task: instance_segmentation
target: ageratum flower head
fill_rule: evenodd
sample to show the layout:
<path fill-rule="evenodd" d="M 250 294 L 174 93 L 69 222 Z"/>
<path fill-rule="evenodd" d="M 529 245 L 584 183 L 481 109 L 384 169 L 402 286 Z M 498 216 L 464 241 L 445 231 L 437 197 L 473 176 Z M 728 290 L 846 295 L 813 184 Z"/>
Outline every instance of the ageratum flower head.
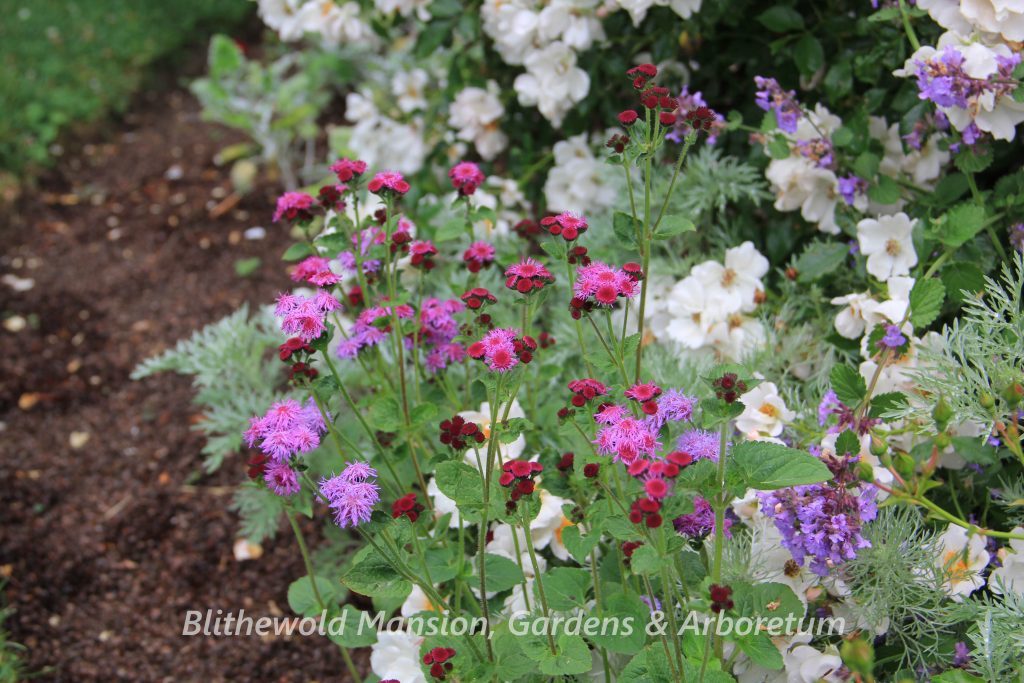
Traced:
<path fill-rule="evenodd" d="M 577 278 L 574 284 L 574 298 L 584 302 L 592 302 L 597 305 L 604 306 L 612 306 L 621 298 L 629 299 L 637 295 L 639 291 L 636 280 L 623 270 L 608 265 L 599 261 L 593 261 L 589 265 L 578 268 Z"/>
<path fill-rule="evenodd" d="M 463 257 L 467 269 L 472 273 L 476 273 L 494 263 L 496 252 L 495 247 L 489 243 L 480 241 L 471 244 L 464 252 Z"/>
<path fill-rule="evenodd" d="M 463 161 L 452 167 L 449 172 L 449 177 L 453 186 L 461 196 L 466 196 L 473 195 L 477 189 L 484 181 L 486 177 L 477 164 L 467 161 Z"/>
<path fill-rule="evenodd" d="M 368 191 L 381 196 L 401 196 L 406 194 L 410 190 L 410 186 L 401 173 L 394 171 L 384 171 L 376 174 L 370 181 L 367 186 Z"/>
<path fill-rule="evenodd" d="M 310 283 L 320 287 L 328 287 L 337 283 L 341 280 L 341 276 L 331 271 L 329 259 L 318 256 L 310 256 L 299 263 L 293 270 L 290 276 L 293 281 Z"/>
<path fill-rule="evenodd" d="M 553 283 L 555 279 L 545 266 L 531 257 L 527 257 L 523 261 L 509 266 L 505 273 L 506 279 L 506 287 L 523 294 L 528 294 L 541 289 L 547 284 Z"/>
<path fill-rule="evenodd" d="M 588 224 L 586 218 L 581 215 L 570 212 L 564 212 L 554 216 L 548 216 L 540 220 L 541 225 L 548 229 L 549 233 L 555 236 L 561 236 L 566 242 L 572 242 L 588 230 Z"/>
<path fill-rule="evenodd" d="M 376 471 L 366 463 L 358 462 L 348 464 L 341 474 L 320 481 L 320 490 L 334 514 L 335 520 L 339 527 L 344 528 L 357 526 L 370 520 L 374 506 L 379 502 L 379 487 L 376 483 Z"/>
<path fill-rule="evenodd" d="M 358 178 L 367 171 L 367 165 L 364 161 L 342 158 L 333 163 L 329 169 L 336 174 L 340 182 L 346 183 Z"/>
<path fill-rule="evenodd" d="M 325 321 L 326 315 L 330 312 L 341 308 L 341 304 L 335 297 L 325 290 L 319 290 L 316 295 L 309 297 L 293 294 L 282 294 L 278 297 L 275 309 L 275 314 L 283 319 L 280 327 L 286 334 L 299 337 L 307 342 L 318 338 L 326 329 Z"/>
<path fill-rule="evenodd" d="M 293 454 L 311 452 L 320 445 L 320 437 L 327 429 L 319 410 L 311 397 L 304 405 L 291 398 L 273 404 L 264 416 L 250 418 L 250 428 L 244 433 L 244 438 L 249 447 L 259 446 L 261 451 L 276 461 L 286 462 Z"/>
<path fill-rule="evenodd" d="M 272 219 L 276 222 L 283 218 L 300 223 L 306 223 L 312 220 L 313 216 L 312 211 L 315 201 L 311 195 L 299 192 L 287 192 L 277 199 L 276 209 Z"/>

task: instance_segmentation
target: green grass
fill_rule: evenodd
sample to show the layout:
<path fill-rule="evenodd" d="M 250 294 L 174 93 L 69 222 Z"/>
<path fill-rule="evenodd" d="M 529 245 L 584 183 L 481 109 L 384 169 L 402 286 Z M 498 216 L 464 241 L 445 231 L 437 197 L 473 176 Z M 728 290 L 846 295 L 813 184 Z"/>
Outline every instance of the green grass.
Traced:
<path fill-rule="evenodd" d="M 189 44 L 202 43 L 211 32 L 228 32 L 251 12 L 254 4 L 246 0 L 0 0 L 0 141 L 0 170 L 23 175 L 50 163 L 49 148 L 70 125 L 94 121 L 109 112 L 122 110 L 143 82 L 148 66 Z"/>

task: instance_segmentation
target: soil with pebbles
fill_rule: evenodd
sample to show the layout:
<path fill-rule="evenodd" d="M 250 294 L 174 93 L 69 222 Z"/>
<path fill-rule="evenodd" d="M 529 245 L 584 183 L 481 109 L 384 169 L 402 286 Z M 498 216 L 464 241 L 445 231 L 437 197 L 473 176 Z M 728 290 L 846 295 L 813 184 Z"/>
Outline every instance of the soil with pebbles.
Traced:
<path fill-rule="evenodd" d="M 14 641 L 27 645 L 27 663 L 44 680 L 75 681 L 247 680 L 274 681 L 346 680 L 339 652 L 323 638 L 182 637 L 183 614 L 189 609 L 243 609 L 254 615 L 288 614 L 286 591 L 291 580 L 306 573 L 287 533 L 267 543 L 261 559 L 238 562 L 232 553 L 238 519 L 227 509 L 232 486 L 244 477 L 244 457 L 231 458 L 216 475 L 205 476 L 200 469 L 202 437 L 189 428 L 198 419 L 189 378 L 165 374 L 136 382 L 128 377 L 137 363 L 242 305 L 268 303 L 287 282 L 280 256 L 289 239 L 270 223 L 275 188 L 264 184 L 217 217 L 230 193 L 229 173 L 212 162 L 217 150 L 239 140 L 226 130 L 200 120 L 197 103 L 184 91 L 171 89 L 142 98 L 102 141 L 67 155 L 38 187 L 0 215 L 0 276 L 11 274 L 0 285 L 0 575 L 10 577 L 5 593 L 16 614 L 6 623 Z M 236 275 L 235 262 L 256 256 L 263 263 L 249 278 Z M 245 230 L 266 225 L 266 239 L 247 240 Z M 365 669 L 365 651 L 356 658 Z"/>

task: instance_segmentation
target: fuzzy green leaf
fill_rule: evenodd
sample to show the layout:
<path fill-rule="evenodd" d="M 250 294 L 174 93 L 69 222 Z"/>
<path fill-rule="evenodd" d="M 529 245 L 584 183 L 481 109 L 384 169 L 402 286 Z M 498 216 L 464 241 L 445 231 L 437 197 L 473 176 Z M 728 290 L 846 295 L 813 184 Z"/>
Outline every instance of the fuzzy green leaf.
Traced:
<path fill-rule="evenodd" d="M 763 490 L 770 490 L 825 481 L 832 477 L 830 470 L 822 461 L 806 452 L 769 442 L 747 441 L 734 446 L 732 452 L 732 461 L 742 475 L 748 487 Z"/>

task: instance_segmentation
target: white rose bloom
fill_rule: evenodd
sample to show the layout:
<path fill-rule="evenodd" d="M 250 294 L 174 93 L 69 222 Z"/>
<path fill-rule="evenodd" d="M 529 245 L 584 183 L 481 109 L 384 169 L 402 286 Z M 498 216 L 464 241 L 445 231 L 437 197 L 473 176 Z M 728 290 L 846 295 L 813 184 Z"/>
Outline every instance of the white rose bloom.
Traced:
<path fill-rule="evenodd" d="M 961 34 L 966 35 L 972 32 L 972 27 L 960 12 L 961 0 L 917 0 L 917 7 L 928 12 L 933 21 L 948 30 L 955 31 Z"/>
<path fill-rule="evenodd" d="M 420 109 L 425 109 L 427 105 L 425 90 L 429 80 L 428 74 L 422 69 L 417 68 L 410 71 L 400 71 L 393 76 L 391 85 L 393 94 L 400 110 L 407 113 Z"/>
<path fill-rule="evenodd" d="M 427 494 L 431 497 L 435 520 L 440 518 L 446 514 L 451 514 L 448 526 L 451 528 L 456 529 L 460 527 L 460 515 L 455 501 L 447 497 L 439 488 L 434 477 L 431 477 L 427 486 Z"/>
<path fill-rule="evenodd" d="M 421 668 L 419 650 L 424 638 L 409 634 L 404 631 L 383 631 L 378 634 L 376 643 L 371 646 L 370 662 L 373 673 L 382 680 L 396 679 L 406 683 L 427 683 Z"/>
<path fill-rule="evenodd" d="M 707 310 L 707 300 L 703 283 L 691 275 L 677 283 L 666 296 L 664 306 L 669 320 L 664 329 L 664 336 L 688 349 L 697 349 L 705 345 L 711 324 L 718 321 L 717 312 Z"/>
<path fill-rule="evenodd" d="M 603 40 L 605 36 L 601 22 L 595 12 L 601 0 L 555 0 L 541 11 L 538 18 L 538 34 L 541 39 L 548 42 L 560 40 L 575 51 L 583 51 L 589 49 L 595 41 Z"/>
<path fill-rule="evenodd" d="M 377 43 L 377 37 L 369 25 L 360 18 L 361 8 L 357 2 L 347 2 L 339 7 L 331 0 L 318 0 L 305 5 L 303 10 L 307 17 L 307 30 L 321 34 L 324 44 L 330 47 L 336 47 L 342 44 L 362 44 L 373 45 Z"/>
<path fill-rule="evenodd" d="M 382 13 L 388 14 L 396 12 L 405 17 L 415 14 L 417 18 L 423 21 L 429 21 L 431 18 L 429 7 L 433 0 L 375 0 L 375 7 Z"/>
<path fill-rule="evenodd" d="M 777 437 L 782 431 L 785 423 L 792 421 L 796 416 L 795 412 L 787 408 L 774 383 L 770 382 L 762 382 L 751 390 L 740 396 L 739 400 L 745 407 L 744 411 L 738 417 L 736 421 L 737 428 L 749 436 L 764 436 Z"/>
<path fill-rule="evenodd" d="M 769 262 L 754 246 L 752 242 L 746 241 L 739 246 L 726 250 L 724 265 L 714 261 L 708 261 L 694 267 L 691 271 L 691 275 L 702 282 L 708 292 L 709 303 L 714 306 L 720 306 L 728 313 L 739 311 L 748 312 L 755 310 L 757 292 L 762 291 L 761 278 L 768 272 Z"/>
<path fill-rule="evenodd" d="M 258 11 L 261 18 L 268 27 L 277 32 L 282 41 L 289 42 L 300 40 L 306 31 L 306 19 L 299 14 L 302 7 L 302 0 L 259 0 Z"/>
<path fill-rule="evenodd" d="M 403 603 L 400 609 L 401 616 L 408 618 L 420 612 L 435 611 L 440 611 L 439 606 L 432 603 L 424 591 L 419 586 L 414 584 L 409 595 Z"/>
<path fill-rule="evenodd" d="M 905 213 L 901 212 L 891 216 L 882 216 L 877 219 L 864 219 L 857 224 L 857 235 L 861 251 L 867 258 L 867 272 L 880 280 L 887 280 L 893 276 L 908 275 L 911 267 L 915 266 L 918 261 L 912 240 L 912 232 L 918 220 L 911 220 Z"/>
<path fill-rule="evenodd" d="M 534 0 L 485 0 L 480 10 L 484 32 L 494 40 L 494 47 L 506 63 L 512 65 L 522 64 L 528 52 L 535 47 L 536 35 L 539 16 Z"/>
<path fill-rule="evenodd" d="M 782 536 L 772 520 L 763 517 L 758 521 L 751 522 L 751 545 L 749 570 L 753 579 L 758 582 L 773 582 L 782 583 L 790 587 L 806 608 L 808 600 L 807 592 L 821 583 L 820 577 L 811 571 L 807 562 L 803 567 L 796 563 L 790 551 L 782 545 Z"/>
<path fill-rule="evenodd" d="M 555 164 L 549 173 L 544 186 L 545 198 L 550 211 L 587 211 L 592 213 L 611 206 L 615 195 L 615 185 L 610 173 L 610 167 L 595 157 L 588 144 L 586 134 L 581 134 L 555 144 L 553 149 Z"/>
<path fill-rule="evenodd" d="M 955 601 L 961 602 L 974 591 L 982 587 L 986 583 L 980 572 L 989 564 L 990 556 L 985 549 L 986 543 L 984 537 L 976 533 L 968 538 L 966 530 L 959 526 L 949 525 L 946 531 L 938 539 L 941 555 L 935 559 L 937 566 L 944 577 L 942 587 Z"/>
<path fill-rule="evenodd" d="M 525 106 L 537 106 L 542 115 L 546 118 L 557 128 L 573 105 L 583 99 L 589 91 L 590 82 L 588 74 L 577 66 L 577 57 L 575 52 L 564 43 L 556 41 L 541 49 L 530 52 L 523 61 L 528 72 L 518 75 L 513 84 L 520 103 Z"/>
<path fill-rule="evenodd" d="M 764 326 L 760 320 L 738 313 L 733 313 L 724 321 L 713 324 L 708 331 L 708 341 L 712 348 L 715 358 L 719 361 L 738 361 L 764 346 L 767 336 Z"/>
<path fill-rule="evenodd" d="M 874 312 L 878 315 L 869 322 L 869 332 L 877 324 L 887 321 L 894 324 L 898 324 L 902 322 L 909 306 L 909 296 L 915 282 L 914 278 L 902 276 L 888 278 L 887 285 L 888 300 L 878 304 Z"/>
<path fill-rule="evenodd" d="M 702 0 L 617 0 L 618 5 L 629 13 L 634 26 L 639 26 L 646 16 L 649 9 L 653 6 L 668 6 L 678 15 L 682 18 L 688 18 L 700 9 Z"/>
<path fill-rule="evenodd" d="M 372 94 L 364 90 L 350 93 L 346 97 L 346 118 L 356 125 L 372 125 L 379 119 L 380 114 L 373 100 Z"/>
<path fill-rule="evenodd" d="M 822 652 L 809 645 L 798 645 L 784 655 L 784 666 L 787 676 L 787 683 L 819 683 L 823 680 L 827 683 L 845 683 L 846 677 L 840 674 L 843 664 L 842 660 L 834 650 Z"/>
<path fill-rule="evenodd" d="M 1024 596 L 1024 540 L 1016 539 L 1011 539 L 1008 547 L 1001 548 L 997 555 L 1003 565 L 992 571 L 988 581 L 988 586 L 994 593 L 1001 594 L 1005 591 L 1009 591 Z M 1020 526 L 1013 529 L 1013 533 L 1024 535 L 1024 527 Z"/>
<path fill-rule="evenodd" d="M 423 166 L 427 153 L 427 149 L 422 134 L 422 121 L 417 119 L 409 123 L 401 123 L 389 118 L 381 118 L 375 121 L 362 121 L 353 127 L 351 136 L 348 143 L 355 154 L 372 168 L 386 168 L 410 175 L 418 172 Z"/>
<path fill-rule="evenodd" d="M 855 293 L 831 299 L 831 304 L 846 306 L 836 316 L 834 323 L 835 328 L 840 335 L 847 339 L 857 339 L 861 337 L 869 326 L 869 319 L 873 319 L 879 303 L 866 293 Z"/>
<path fill-rule="evenodd" d="M 961 0 L 959 11 L 964 18 L 982 31 L 992 33 L 999 33 L 1008 41 L 1020 42 L 1024 40 L 1024 0 Z"/>
<path fill-rule="evenodd" d="M 840 198 L 838 190 L 838 179 L 831 170 L 819 167 L 811 160 L 802 156 L 791 156 L 784 159 L 774 159 L 769 163 L 765 174 L 776 195 L 775 208 L 780 211 L 788 212 L 800 209 L 802 217 L 809 222 L 816 223 L 820 231 L 829 234 L 837 234 L 841 231 L 835 221 L 835 208 Z"/>
<path fill-rule="evenodd" d="M 456 137 L 461 140 L 473 143 L 481 157 L 488 161 L 493 160 L 507 145 L 507 137 L 500 129 L 499 125 L 505 111 L 498 97 L 498 85 L 493 81 L 488 81 L 486 89 L 477 87 L 468 87 L 459 92 L 450 106 L 448 124 L 457 131 Z"/>

